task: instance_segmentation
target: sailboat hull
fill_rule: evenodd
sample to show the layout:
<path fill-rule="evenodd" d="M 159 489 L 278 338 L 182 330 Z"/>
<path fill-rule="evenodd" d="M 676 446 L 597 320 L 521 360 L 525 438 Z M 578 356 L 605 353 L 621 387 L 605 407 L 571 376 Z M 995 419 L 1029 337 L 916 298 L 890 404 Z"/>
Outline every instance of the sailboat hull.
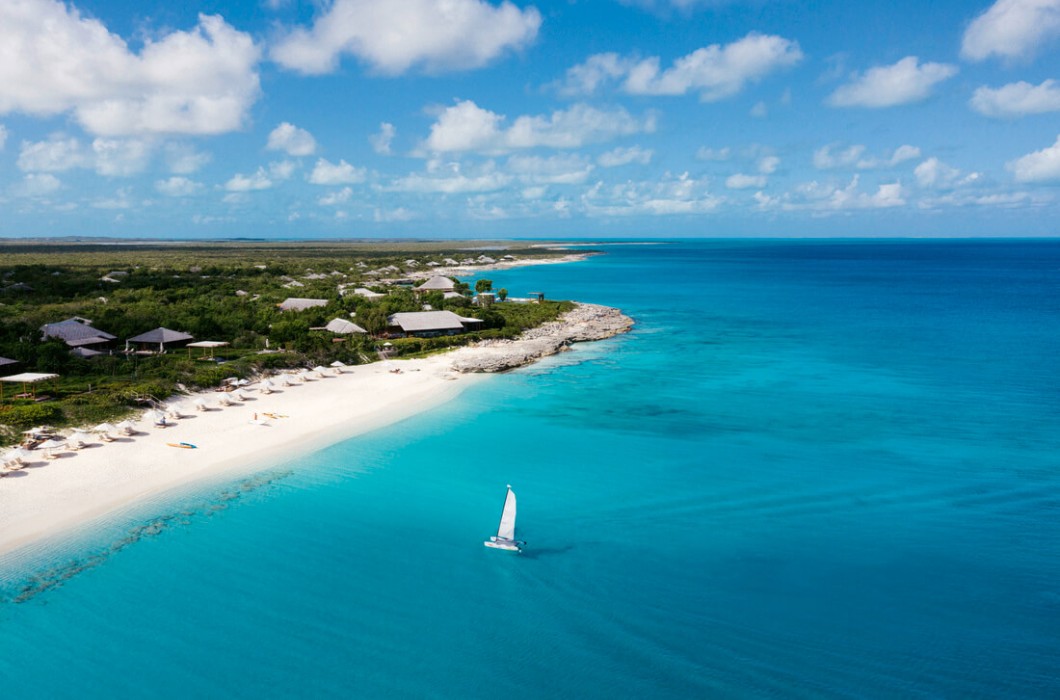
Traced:
<path fill-rule="evenodd" d="M 484 541 L 483 543 L 486 547 L 508 551 L 520 552 L 521 550 L 519 546 L 513 542 L 501 541 Z"/>

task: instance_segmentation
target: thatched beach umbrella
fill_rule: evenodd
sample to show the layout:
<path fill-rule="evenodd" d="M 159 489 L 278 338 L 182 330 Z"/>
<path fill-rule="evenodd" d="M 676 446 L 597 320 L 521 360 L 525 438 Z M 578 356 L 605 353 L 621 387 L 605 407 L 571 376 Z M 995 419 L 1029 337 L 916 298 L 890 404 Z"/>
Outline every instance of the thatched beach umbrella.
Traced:
<path fill-rule="evenodd" d="M 117 430 L 123 434 L 129 436 L 135 435 L 136 431 L 135 424 L 130 420 L 124 420 L 117 425 Z"/>

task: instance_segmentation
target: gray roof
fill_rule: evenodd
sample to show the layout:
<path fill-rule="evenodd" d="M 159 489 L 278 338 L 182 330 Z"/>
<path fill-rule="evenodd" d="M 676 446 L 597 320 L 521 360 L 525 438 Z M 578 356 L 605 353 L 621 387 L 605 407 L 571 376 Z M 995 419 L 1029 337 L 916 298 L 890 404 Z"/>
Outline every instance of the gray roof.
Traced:
<path fill-rule="evenodd" d="M 367 331 L 356 324 L 341 318 L 337 318 L 330 321 L 325 328 L 332 333 L 340 334 L 367 333 Z"/>
<path fill-rule="evenodd" d="M 405 332 L 442 331 L 447 330 L 463 330 L 464 326 L 461 317 L 450 311 L 427 311 L 425 312 L 409 312 L 392 314 L 388 319 L 388 323 L 399 327 Z"/>
<path fill-rule="evenodd" d="M 129 342 L 144 343 L 157 343 L 162 344 L 193 340 L 193 336 L 189 334 L 160 327 L 137 336 L 128 339 Z"/>
<path fill-rule="evenodd" d="M 102 352 L 90 349 L 86 347 L 77 347 L 70 351 L 73 355 L 86 359 L 104 354 Z"/>
<path fill-rule="evenodd" d="M 279 304 L 279 308 L 284 311 L 288 311 L 292 310 L 299 311 L 315 307 L 327 306 L 328 300 L 324 299 L 298 298 L 289 298 Z"/>
<path fill-rule="evenodd" d="M 117 337 L 95 328 L 88 324 L 72 318 L 56 323 L 46 324 L 40 328 L 44 338 L 58 338 L 69 344 L 91 338 L 101 338 L 105 340 L 112 340 Z"/>
<path fill-rule="evenodd" d="M 0 358 L 0 366 L 4 366 L 17 363 L 17 360 L 1 357 Z"/>
<path fill-rule="evenodd" d="M 455 283 L 449 278 L 441 276 L 433 276 L 417 288 L 418 290 L 435 291 L 452 291 L 455 287 Z"/>

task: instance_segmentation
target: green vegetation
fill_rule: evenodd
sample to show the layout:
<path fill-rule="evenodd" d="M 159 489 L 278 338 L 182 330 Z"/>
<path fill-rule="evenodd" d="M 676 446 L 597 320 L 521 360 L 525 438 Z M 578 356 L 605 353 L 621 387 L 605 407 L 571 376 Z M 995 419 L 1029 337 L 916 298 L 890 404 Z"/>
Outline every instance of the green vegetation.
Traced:
<path fill-rule="evenodd" d="M 36 385 L 36 391 L 51 398 L 45 404 L 13 397 L 18 385 L 5 385 L 0 410 L 0 444 L 11 441 L 21 429 L 43 423 L 59 426 L 111 420 L 179 390 L 213 387 L 229 376 L 248 377 L 275 369 L 341 362 L 355 364 L 374 361 L 383 339 L 392 342 L 391 356 L 415 356 L 485 338 L 513 337 L 523 330 L 555 318 L 571 306 L 563 301 L 540 304 L 497 304 L 486 309 L 473 306 L 467 297 L 446 300 L 439 292 L 416 297 L 410 277 L 447 258 L 462 260 L 483 255 L 480 241 L 473 253 L 458 243 L 135 243 L 99 243 L 0 241 L 0 355 L 20 362 L 0 370 L 3 375 L 25 372 L 58 372 L 60 379 Z M 386 338 L 387 318 L 392 313 L 420 310 L 424 304 L 484 320 L 482 331 L 436 338 Z M 40 326 L 73 318 L 89 319 L 93 327 L 117 336 L 108 354 L 86 359 L 73 355 L 63 340 L 42 340 Z M 210 359 L 202 349 L 171 349 L 163 354 L 122 353 L 126 339 L 160 326 L 192 334 L 196 339 L 228 342 Z M 334 318 L 351 319 L 370 333 L 338 336 L 321 329 Z M 276 306 L 287 297 L 324 299 L 327 305 L 283 313 Z M 495 255 L 512 254 L 519 258 L 554 256 L 547 249 L 508 247 Z M 361 286 L 387 295 L 372 301 L 351 292 Z M 467 283 L 457 283 L 457 290 L 469 294 Z"/>

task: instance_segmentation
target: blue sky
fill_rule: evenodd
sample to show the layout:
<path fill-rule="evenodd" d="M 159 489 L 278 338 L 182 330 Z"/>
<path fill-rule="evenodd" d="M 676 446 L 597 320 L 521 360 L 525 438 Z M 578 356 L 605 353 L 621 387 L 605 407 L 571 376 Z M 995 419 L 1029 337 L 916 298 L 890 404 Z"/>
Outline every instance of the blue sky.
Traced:
<path fill-rule="evenodd" d="M 294 0 L 154 2 L 3 0 L 0 4 L 0 236 L 305 237 L 1043 236 L 1060 231 L 1060 0 L 871 3 L 713 0 L 597 0 L 503 3 L 484 0 Z"/>

